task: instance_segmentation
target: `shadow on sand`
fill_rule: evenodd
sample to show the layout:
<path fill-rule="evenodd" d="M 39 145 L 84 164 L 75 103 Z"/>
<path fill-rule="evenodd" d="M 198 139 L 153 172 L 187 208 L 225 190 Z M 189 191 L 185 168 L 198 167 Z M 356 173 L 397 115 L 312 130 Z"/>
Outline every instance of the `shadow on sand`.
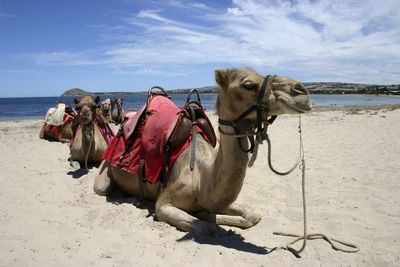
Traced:
<path fill-rule="evenodd" d="M 78 165 L 77 161 L 76 163 L 70 163 L 71 168 L 73 168 L 73 170 L 68 171 L 67 174 L 68 175 L 75 179 L 78 179 L 85 175 L 89 173 L 92 168 L 98 168 L 100 164 L 96 163 L 97 164 L 91 163 L 89 163 L 87 167 L 89 168 L 87 170 L 85 166 Z"/>
<path fill-rule="evenodd" d="M 217 236 L 198 236 L 193 233 L 188 233 L 181 238 L 176 241 L 180 242 L 192 240 L 200 244 L 206 244 L 211 245 L 220 246 L 245 252 L 264 255 L 268 254 L 274 251 L 274 249 L 269 249 L 263 246 L 258 246 L 251 243 L 245 241 L 244 237 L 238 234 L 231 230 L 226 230 L 221 227 L 218 227 L 218 231 Z"/>
<path fill-rule="evenodd" d="M 218 231 L 216 236 L 199 236 L 193 233 L 187 233 L 181 238 L 176 241 L 181 242 L 192 240 L 200 244 L 204 244 L 220 246 L 245 252 L 258 254 L 265 255 L 270 253 L 275 249 L 270 249 L 266 247 L 258 246 L 245 241 L 244 237 L 238 234 L 231 230 L 228 231 L 221 227 L 218 227 Z M 135 197 L 125 195 L 122 191 L 117 190 L 113 190 L 112 195 L 106 197 L 107 201 L 117 205 L 125 203 L 131 204 L 137 208 L 141 209 L 145 209 L 148 211 L 148 215 L 145 217 L 153 217 L 153 221 L 158 221 L 155 214 L 155 209 L 154 202 L 146 200 L 141 200 Z"/>
<path fill-rule="evenodd" d="M 76 170 L 70 171 L 66 174 L 71 175 L 72 178 L 77 179 L 81 178 L 82 176 L 87 174 L 89 173 L 87 169 L 83 168 L 81 168 Z"/>
<path fill-rule="evenodd" d="M 137 208 L 140 209 L 145 209 L 148 211 L 148 215 L 146 215 L 147 218 L 152 216 L 154 221 L 157 221 L 155 214 L 155 209 L 154 202 L 146 200 L 141 200 L 135 197 L 126 194 L 116 188 L 114 188 L 114 189 L 110 195 L 106 197 L 106 200 L 111 203 L 117 205 L 127 203 L 127 204 L 131 204 Z"/>

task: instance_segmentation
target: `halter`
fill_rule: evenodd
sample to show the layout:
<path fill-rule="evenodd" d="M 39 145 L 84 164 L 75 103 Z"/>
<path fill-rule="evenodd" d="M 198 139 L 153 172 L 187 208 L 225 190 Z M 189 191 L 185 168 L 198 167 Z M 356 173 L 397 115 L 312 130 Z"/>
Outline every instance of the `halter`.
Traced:
<path fill-rule="evenodd" d="M 223 131 L 219 126 L 219 130 L 221 134 L 233 136 L 238 138 L 239 145 L 242 151 L 246 153 L 253 153 L 255 145 L 254 139 L 255 135 L 257 138 L 266 139 L 262 137 L 265 136 L 268 125 L 272 124 L 277 117 L 277 115 L 273 115 L 270 119 L 266 120 L 263 114 L 269 110 L 268 102 L 264 103 L 263 101 L 266 95 L 268 100 L 268 98 L 272 91 L 272 83 L 275 76 L 267 75 L 264 79 L 259 91 L 257 99 L 256 104 L 250 107 L 241 114 L 237 119 L 231 120 L 226 120 L 219 118 L 218 121 L 220 125 L 231 126 L 235 130 L 234 134 Z M 240 127 L 244 120 L 248 115 L 255 111 L 256 113 L 256 120 L 251 126 L 248 133 L 240 133 Z M 241 140 L 242 137 L 247 137 L 251 143 L 250 148 L 246 149 L 243 148 Z"/>

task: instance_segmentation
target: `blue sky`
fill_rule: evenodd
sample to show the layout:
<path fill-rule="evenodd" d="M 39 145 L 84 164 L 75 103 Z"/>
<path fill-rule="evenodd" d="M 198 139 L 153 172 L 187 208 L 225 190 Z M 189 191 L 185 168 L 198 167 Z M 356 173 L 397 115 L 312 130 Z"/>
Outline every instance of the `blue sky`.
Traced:
<path fill-rule="evenodd" d="M 39 96 L 57 96 L 67 89 L 76 87 L 91 91 L 143 91 L 154 85 L 160 85 L 167 89 L 198 87 L 215 84 L 213 75 L 215 68 L 250 67 L 263 74 L 274 74 L 290 76 L 304 82 L 317 81 L 329 81 L 386 84 L 400 83 L 400 0 L 338 0 L 334 1 L 316 0 L 301 1 L 261 0 L 205 1 L 159 0 L 0 0 L 0 97 Z"/>

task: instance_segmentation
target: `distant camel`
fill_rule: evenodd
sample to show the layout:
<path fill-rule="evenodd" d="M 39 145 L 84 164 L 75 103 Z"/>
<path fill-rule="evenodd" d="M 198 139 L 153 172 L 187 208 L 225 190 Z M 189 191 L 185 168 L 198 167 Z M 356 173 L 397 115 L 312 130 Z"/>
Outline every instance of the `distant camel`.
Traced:
<path fill-rule="evenodd" d="M 109 98 L 101 102 L 101 108 L 102 114 L 105 119 L 108 123 L 111 123 L 112 119 L 111 112 L 112 107 L 111 103 L 111 99 Z"/>
<path fill-rule="evenodd" d="M 226 225 L 247 228 L 251 227 L 258 223 L 262 215 L 251 207 L 235 202 L 243 185 L 249 158 L 247 151 L 248 139 L 242 135 L 252 135 L 255 129 L 267 121 L 268 116 L 284 114 L 297 114 L 310 110 L 310 105 L 308 92 L 302 84 L 294 79 L 277 76 L 264 77 L 249 69 L 231 69 L 225 70 L 217 69 L 215 73 L 215 78 L 219 88 L 216 110 L 219 117 L 221 134 L 219 148 L 215 149 L 201 137 L 197 138 L 196 146 L 197 156 L 193 171 L 190 170 L 191 147 L 193 143 L 179 156 L 172 168 L 167 184 L 159 190 L 159 184 L 142 183 L 136 174 L 132 174 L 112 166 L 109 162 L 103 161 L 100 167 L 100 174 L 95 178 L 94 191 L 100 195 L 108 195 L 115 185 L 125 192 L 137 196 L 143 196 L 148 199 L 156 201 L 155 206 L 156 215 L 159 220 L 164 221 L 184 231 L 190 231 L 201 235 L 215 233 L 218 225 Z"/>
<path fill-rule="evenodd" d="M 72 108 L 63 103 L 57 103 L 55 107 L 48 110 L 46 114 L 45 122 L 39 134 L 39 138 L 51 141 L 56 141 L 64 143 L 68 143 L 73 136 L 72 125 L 76 114 Z"/>
<path fill-rule="evenodd" d="M 117 107 L 116 109 L 113 109 L 112 116 L 112 121 L 116 124 L 120 124 L 124 120 L 125 112 L 125 111 L 122 106 L 123 106 L 123 99 L 121 98 L 117 98 L 119 99 L 113 99 L 112 102 L 112 106 L 113 108 L 116 103 Z"/>

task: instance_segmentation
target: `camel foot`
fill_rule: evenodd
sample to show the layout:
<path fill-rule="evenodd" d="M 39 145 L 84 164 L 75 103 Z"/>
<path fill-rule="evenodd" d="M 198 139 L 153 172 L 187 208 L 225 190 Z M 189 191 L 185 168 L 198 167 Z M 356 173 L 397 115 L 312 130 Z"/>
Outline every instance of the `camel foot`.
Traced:
<path fill-rule="evenodd" d="M 81 167 L 79 162 L 78 161 L 74 161 L 70 160 L 70 167 L 73 168 L 71 169 L 75 171 L 80 169 Z"/>
<path fill-rule="evenodd" d="M 244 229 L 250 228 L 255 225 L 261 220 L 262 216 L 261 211 L 257 210 L 253 210 L 252 208 L 238 204 L 234 203 L 226 209 L 220 212 L 221 214 L 210 213 L 204 210 L 199 212 L 195 213 L 195 217 L 202 220 L 219 225 L 225 225 L 238 227 Z"/>

